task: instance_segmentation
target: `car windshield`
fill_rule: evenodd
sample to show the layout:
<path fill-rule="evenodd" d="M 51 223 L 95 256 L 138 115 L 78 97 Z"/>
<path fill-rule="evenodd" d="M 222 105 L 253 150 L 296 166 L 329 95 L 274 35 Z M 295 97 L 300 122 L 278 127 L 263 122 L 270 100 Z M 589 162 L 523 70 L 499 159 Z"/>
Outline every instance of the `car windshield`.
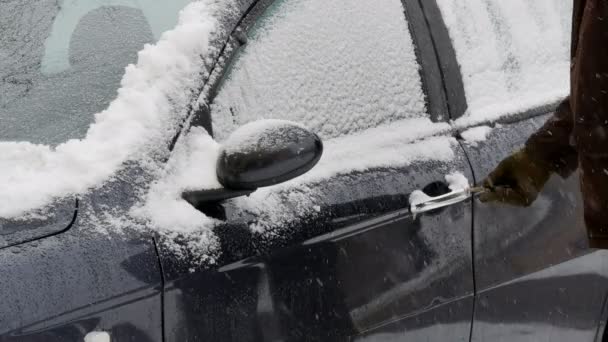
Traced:
<path fill-rule="evenodd" d="M 95 114 L 104 109 L 116 96 L 125 67 L 137 60 L 137 53 L 145 44 L 156 41 L 163 32 L 175 26 L 179 11 L 191 0 L 154 1 L 150 0 L 5 0 L 0 2 L 0 95 L 0 141 L 25 141 L 55 145 L 73 138 L 83 138 Z"/>

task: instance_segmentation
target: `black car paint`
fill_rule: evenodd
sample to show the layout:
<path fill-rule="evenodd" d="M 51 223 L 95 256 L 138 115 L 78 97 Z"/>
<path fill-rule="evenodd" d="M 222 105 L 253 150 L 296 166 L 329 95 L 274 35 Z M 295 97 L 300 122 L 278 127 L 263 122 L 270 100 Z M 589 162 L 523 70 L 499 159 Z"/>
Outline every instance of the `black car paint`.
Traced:
<path fill-rule="evenodd" d="M 41 215 L 41 217 L 32 216 L 20 219 L 0 219 L 0 249 L 59 234 L 69 229 L 76 219 L 78 205 L 78 201 L 72 198 L 69 198 L 55 202 L 50 208 L 44 210 L 51 215 Z"/>
<path fill-rule="evenodd" d="M 532 235 L 531 243 L 518 249 L 497 247 L 484 240 L 483 214 L 490 211 L 476 200 L 413 219 L 406 209 L 408 193 L 438 181 L 456 166 L 472 180 L 471 167 L 479 181 L 501 159 L 522 143 L 545 118 L 523 114 L 518 120 L 493 132 L 504 137 L 474 146 L 455 147 L 456 165 L 417 164 L 405 169 L 385 169 L 345 176 L 323 184 L 323 215 L 304 219 L 292 227 L 277 227 L 278 232 L 290 231 L 271 240 L 252 234 L 239 210 L 226 205 L 227 224 L 216 228 L 224 252 L 215 267 L 202 267 L 175 256 L 160 243 L 158 256 L 153 236 L 147 231 L 127 228 L 122 234 L 99 232 L 99 222 L 89 219 L 101 217 L 108 208 L 127 208 L 134 200 L 132 184 L 138 171 L 132 171 L 79 200 L 78 216 L 71 225 L 54 230 L 42 239 L 0 248 L 0 287 L 4 298 L 0 307 L 0 341 L 81 341 L 90 330 L 108 330 L 115 341 L 284 340 L 381 340 L 393 337 L 435 340 L 486 340 L 494 335 L 508 339 L 521 333 L 522 323 L 532 331 L 545 322 L 543 333 L 559 340 L 557 327 L 586 332 L 600 339 L 606 316 L 605 299 L 606 275 L 603 269 L 591 274 L 580 271 L 572 261 L 602 258 L 598 253 L 587 253 L 579 230 L 571 231 L 569 224 L 555 227 L 548 216 L 528 230 L 504 229 L 507 238 L 518 240 L 521 233 Z M 458 62 L 448 54 L 440 53 L 451 45 L 432 1 L 404 1 L 409 13 L 425 12 L 425 23 L 413 19 L 415 41 L 420 45 L 419 58 L 439 58 L 440 71 L 429 61 L 422 71 L 427 93 L 436 108 L 447 106 L 453 119 L 462 114 L 464 94 L 453 74 Z M 564 185 L 568 193 L 576 193 L 573 180 L 554 179 L 545 193 L 563 209 L 575 204 L 558 191 Z M 448 247 L 422 237 L 425 232 L 460 234 Z M 254 18 L 265 6 L 251 7 L 254 1 L 241 2 L 242 24 Z M 212 129 L 205 105 L 200 107 L 193 122 Z M 554 239 L 572 248 L 545 249 L 541 242 Z M 238 28 L 222 51 L 239 48 Z M 499 330 L 489 330 L 481 324 L 496 322 Z M 520 215 L 524 229 L 530 216 Z M 484 249 L 495 248 L 490 257 Z M 439 258 L 455 252 L 452 259 Z"/>
<path fill-rule="evenodd" d="M 92 331 L 104 330 L 110 333 L 114 341 L 162 342 L 162 287 L 160 267 L 151 234 L 128 229 L 121 233 L 111 232 L 100 232 L 96 222 L 87 220 L 86 216 L 102 213 L 110 206 L 114 207 L 124 199 L 120 196 L 110 195 L 104 198 L 98 194 L 85 197 L 80 201 L 79 216 L 68 231 L 38 240 L 0 249 L 0 287 L 3 297 L 0 307 L 0 341 L 58 341 L 83 341 L 86 334 Z"/>
<path fill-rule="evenodd" d="M 4 297 L 0 306 L 0 341 L 50 342 L 55 341 L 82 341 L 89 332 L 106 330 L 114 341 L 158 342 L 163 341 L 163 276 L 154 234 L 149 230 L 134 223 L 116 230 L 116 218 L 123 217 L 138 199 L 135 195 L 139 184 L 149 182 L 150 173 L 136 164 L 129 164 L 127 168 L 119 172 L 114 179 L 79 199 L 76 218 L 67 231 L 37 240 L 0 249 L 0 288 Z"/>
<path fill-rule="evenodd" d="M 455 165 L 442 165 L 438 163 L 418 164 L 406 169 L 377 171 L 337 178 L 323 185 L 323 213 L 316 218 L 295 223 L 293 227 L 277 227 L 276 238 L 268 238 L 269 234 L 256 234 L 250 231 L 237 208 L 227 219 L 228 224 L 216 231 L 223 245 L 218 270 L 197 270 L 196 266 L 179 262 L 166 251 L 161 251 L 166 280 L 166 307 L 177 308 L 175 318 L 166 317 L 167 341 L 197 340 L 250 341 L 266 340 L 265 334 L 272 332 L 280 340 L 347 340 L 358 333 L 379 334 L 411 326 L 418 313 L 425 312 L 430 326 L 448 318 L 460 332 L 459 340 L 468 340 L 473 303 L 473 289 L 470 250 L 470 202 L 434 214 L 413 218 L 407 209 L 407 194 L 440 178 L 453 167 L 466 168 L 466 161 L 461 151 Z M 433 331 L 421 331 L 428 326 L 421 325 L 407 333 L 427 334 Z M 369 198 L 369 193 L 385 193 L 390 195 Z M 379 179 L 385 180 L 380 188 L 375 188 Z"/>

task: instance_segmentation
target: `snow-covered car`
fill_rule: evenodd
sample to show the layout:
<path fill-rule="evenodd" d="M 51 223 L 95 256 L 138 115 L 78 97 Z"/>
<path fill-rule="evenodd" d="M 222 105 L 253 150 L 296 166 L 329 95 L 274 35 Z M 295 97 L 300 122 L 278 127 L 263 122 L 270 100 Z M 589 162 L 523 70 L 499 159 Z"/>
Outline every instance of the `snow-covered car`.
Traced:
<path fill-rule="evenodd" d="M 33 1 L 0 1 L 0 341 L 174 342 L 195 341 L 601 341 L 608 316 L 608 254 L 587 248 L 577 176 L 552 176 L 534 203 L 525 208 L 479 201 L 470 186 L 483 180 L 501 160 L 518 149 L 551 115 L 568 92 L 569 42 L 572 5 L 570 0 L 202 0 L 198 1 L 94 0 Z"/>

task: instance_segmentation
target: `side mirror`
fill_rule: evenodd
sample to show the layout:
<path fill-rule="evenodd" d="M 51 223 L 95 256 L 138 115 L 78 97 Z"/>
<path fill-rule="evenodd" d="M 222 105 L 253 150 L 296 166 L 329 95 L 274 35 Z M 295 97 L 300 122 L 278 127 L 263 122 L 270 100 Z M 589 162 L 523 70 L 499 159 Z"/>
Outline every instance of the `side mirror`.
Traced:
<path fill-rule="evenodd" d="M 320 138 L 305 128 L 289 121 L 275 120 L 260 120 L 245 125 L 233 132 L 223 145 L 219 155 L 216 170 L 218 179 L 224 187 L 234 190 L 254 190 L 258 188 L 274 185 L 297 177 L 305 173 L 315 166 L 322 154 L 323 146 Z"/>
<path fill-rule="evenodd" d="M 212 204 L 231 198 L 248 195 L 258 188 L 274 185 L 297 177 L 305 173 L 314 167 L 321 157 L 323 150 L 323 144 L 319 137 L 305 128 L 292 122 L 280 120 L 260 120 L 245 125 L 235 130 L 224 143 L 220 151 L 217 162 L 216 171 L 218 179 L 225 188 L 196 191 L 189 191 L 182 194 L 183 198 L 201 211 L 207 212 Z"/>

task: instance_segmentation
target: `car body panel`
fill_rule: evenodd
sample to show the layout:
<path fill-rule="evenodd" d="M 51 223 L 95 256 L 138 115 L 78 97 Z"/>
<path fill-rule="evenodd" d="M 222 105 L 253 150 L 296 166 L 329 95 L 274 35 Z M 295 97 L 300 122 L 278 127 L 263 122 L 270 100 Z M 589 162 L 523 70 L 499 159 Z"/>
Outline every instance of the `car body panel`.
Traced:
<path fill-rule="evenodd" d="M 20 245 L 0 249 L 0 291 L 3 295 L 0 311 L 1 322 L 0 341 L 83 341 L 85 335 L 92 331 L 108 331 L 115 341 L 162 341 L 161 296 L 161 283 L 159 266 L 152 239 L 139 236 L 125 236 L 92 232 L 76 223 L 68 232 Z"/>
<path fill-rule="evenodd" d="M 449 170 L 460 170 L 471 176 L 467 171 L 468 164 L 455 143 L 456 158 L 452 163 L 421 162 L 399 170 L 379 170 L 332 179 L 322 186 L 324 199 L 329 203 L 313 221 L 303 220 L 272 235 L 256 234 L 238 214 L 229 215 L 224 233 L 218 229 L 223 253 L 216 270 L 196 268 L 161 247 L 161 255 L 166 282 L 166 329 L 168 341 L 198 340 L 251 341 L 271 340 L 271 335 L 284 340 L 346 340 L 359 334 L 382 334 L 387 326 L 393 323 L 408 333 L 431 334 L 430 326 L 441 325 L 449 319 L 459 340 L 468 340 L 473 290 L 470 237 L 471 218 L 469 201 L 415 218 L 409 214 L 407 198 L 410 192 L 442 179 Z M 418 327 L 409 318 L 423 312 L 429 317 L 445 317 L 441 319 L 428 319 Z M 370 197 L 381 183 L 386 196 Z M 371 182 L 370 179 L 382 179 L 387 183 Z"/>
<path fill-rule="evenodd" d="M 69 198 L 58 202 L 47 208 L 39 216 L 35 215 L 28 217 L 17 219 L 4 219 L 0 218 L 0 249 L 16 245 L 60 233 L 68 229 L 76 219 L 78 203 L 75 199 Z"/>
<path fill-rule="evenodd" d="M 113 341 L 126 341 L 159 342 L 163 340 L 162 329 L 162 275 L 153 235 L 150 231 L 126 223 L 118 229 L 120 210 L 130 209 L 137 199 L 133 194 L 136 180 L 144 174 L 141 170 L 132 169 L 80 199 L 77 216 L 68 230 L 44 238 L 0 249 L 0 292 L 3 296 L 0 312 L 0 341 L 83 341 L 87 334 L 94 331 L 107 331 Z"/>

